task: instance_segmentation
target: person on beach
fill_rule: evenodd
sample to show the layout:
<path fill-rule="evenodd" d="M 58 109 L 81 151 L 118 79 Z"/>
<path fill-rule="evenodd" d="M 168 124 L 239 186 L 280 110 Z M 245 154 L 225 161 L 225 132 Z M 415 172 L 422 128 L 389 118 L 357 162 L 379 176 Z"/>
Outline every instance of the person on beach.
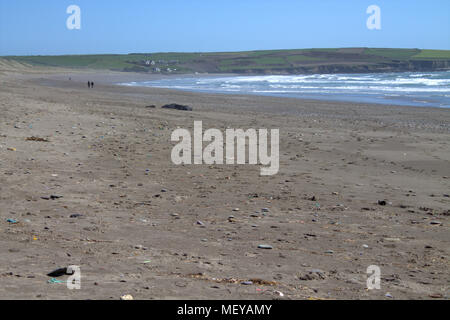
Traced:
<path fill-rule="evenodd" d="M 88 81 L 88 88 L 91 88 L 91 83 L 92 82 Z"/>
<path fill-rule="evenodd" d="M 94 88 L 94 82 L 91 82 L 91 88 Z"/>

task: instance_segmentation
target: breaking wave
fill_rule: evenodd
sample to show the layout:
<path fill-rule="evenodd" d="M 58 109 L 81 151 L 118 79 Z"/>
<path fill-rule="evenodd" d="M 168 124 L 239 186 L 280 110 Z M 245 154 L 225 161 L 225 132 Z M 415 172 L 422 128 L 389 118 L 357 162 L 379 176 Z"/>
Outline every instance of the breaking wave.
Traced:
<path fill-rule="evenodd" d="M 354 74 L 324 74 L 302 75 L 281 75 L 206 77 L 189 77 L 171 78 L 142 82 L 135 82 L 121 83 L 121 85 L 134 86 L 142 86 L 168 88 L 192 91 L 224 93 L 255 94 L 304 98 L 390 104 L 450 108 L 450 71 L 443 72 L 415 73 L 410 72 L 400 73 Z"/>

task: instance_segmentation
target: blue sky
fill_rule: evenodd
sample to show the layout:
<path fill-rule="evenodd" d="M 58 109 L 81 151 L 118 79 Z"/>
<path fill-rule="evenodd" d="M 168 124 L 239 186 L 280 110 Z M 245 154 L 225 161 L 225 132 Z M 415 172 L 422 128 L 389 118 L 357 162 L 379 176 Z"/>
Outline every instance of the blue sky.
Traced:
<path fill-rule="evenodd" d="M 0 55 L 91 54 L 100 53 L 161 52 L 237 51 L 241 50 L 346 47 L 384 47 L 450 49 L 450 0 L 419 1 L 415 0 L 273 0 L 184 0 L 167 0 L 163 1 L 143 0 L 69 0 L 0 0 Z M 69 16 L 66 12 L 67 7 L 74 4 L 81 8 L 81 30 L 67 30 L 66 21 Z M 367 7 L 374 4 L 381 8 L 381 30 L 367 30 L 366 21 L 369 16 L 366 12 Z"/>

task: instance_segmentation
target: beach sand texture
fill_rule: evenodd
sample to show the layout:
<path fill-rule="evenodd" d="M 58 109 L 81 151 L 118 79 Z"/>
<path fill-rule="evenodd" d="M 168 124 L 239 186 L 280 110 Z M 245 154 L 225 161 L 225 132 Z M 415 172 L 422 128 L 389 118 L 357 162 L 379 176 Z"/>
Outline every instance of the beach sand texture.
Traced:
<path fill-rule="evenodd" d="M 448 298 L 449 272 L 450 156 L 450 109 L 385 106 L 251 96 L 191 93 L 164 89 L 120 87 L 112 83 L 133 78 L 132 74 L 33 69 L 2 62 L 0 76 L 0 299 L 115 299 L 130 293 L 135 299 L 379 299 L 419 299 Z M 259 166 L 241 165 L 172 165 L 170 135 L 177 127 L 193 129 L 194 120 L 203 120 L 203 128 L 256 128 L 280 128 L 280 172 L 274 176 L 259 176 Z M 48 283 L 48 272 L 71 265 L 81 266 L 81 290 L 68 290 L 64 284 Z M 366 290 L 366 268 L 377 264 L 381 270 L 381 290 Z M 193 106 L 193 112 L 160 109 L 167 102 Z M 87 89 L 87 80 L 95 80 L 95 89 Z M 273 249 L 259 249 L 260 244 L 270 245 Z"/>

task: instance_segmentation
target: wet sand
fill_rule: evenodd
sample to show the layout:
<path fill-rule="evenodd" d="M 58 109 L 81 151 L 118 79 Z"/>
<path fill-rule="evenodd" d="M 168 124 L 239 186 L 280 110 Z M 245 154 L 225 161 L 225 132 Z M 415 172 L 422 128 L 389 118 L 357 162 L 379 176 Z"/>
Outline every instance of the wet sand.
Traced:
<path fill-rule="evenodd" d="M 152 88 L 119 87 L 112 83 L 133 78 L 132 74 L 89 72 L 33 71 L 10 68 L 0 74 L 0 299 L 118 299 L 127 293 L 138 299 L 422 299 L 447 298 L 450 279 L 449 263 L 450 165 L 450 110 L 444 109 L 373 105 L 236 95 L 204 94 Z M 274 176 L 260 176 L 260 167 L 253 165 L 173 165 L 170 156 L 173 145 L 169 135 L 178 127 L 193 130 L 194 120 L 203 120 L 203 129 L 250 128 L 280 129 L 280 172 Z M 68 290 L 64 283 L 48 283 L 48 272 L 71 265 L 81 266 L 81 290 Z M 366 290 L 366 268 L 375 264 L 381 268 L 381 290 Z M 193 112 L 160 109 L 166 103 L 177 103 L 193 106 Z M 95 81 L 95 89 L 87 89 L 87 80 Z M 270 245 L 273 249 L 258 249 L 261 244 Z M 32 136 L 49 141 L 29 141 Z"/>

